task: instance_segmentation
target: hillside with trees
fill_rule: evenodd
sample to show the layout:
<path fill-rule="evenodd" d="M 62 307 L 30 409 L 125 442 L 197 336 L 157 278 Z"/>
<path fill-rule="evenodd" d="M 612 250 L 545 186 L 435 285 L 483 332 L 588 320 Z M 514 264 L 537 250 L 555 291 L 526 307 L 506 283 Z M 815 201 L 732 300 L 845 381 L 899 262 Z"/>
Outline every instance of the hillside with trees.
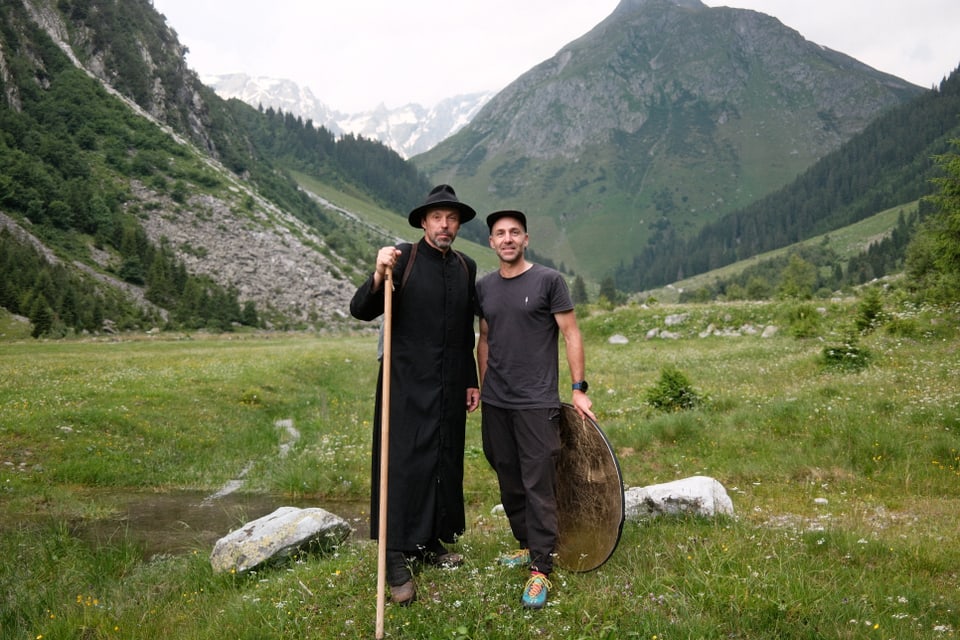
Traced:
<path fill-rule="evenodd" d="M 934 179 L 938 190 L 928 198 L 936 210 L 924 222 L 908 248 L 905 267 L 908 286 L 920 301 L 939 305 L 956 306 L 960 298 L 960 137 L 953 140 L 951 151 L 934 158 L 943 173 Z"/>
<path fill-rule="evenodd" d="M 309 262 L 316 274 L 301 286 L 344 293 L 343 283 L 357 280 L 374 239 L 344 227 L 343 217 L 321 206 L 298 186 L 287 170 L 304 170 L 384 208 L 399 211 L 427 190 L 423 176 L 379 142 L 352 137 L 336 140 L 326 131 L 280 113 L 260 112 L 238 101 L 224 102 L 198 81 L 182 60 L 185 51 L 147 0 L 120 3 L 66 0 L 57 4 L 60 13 L 38 3 L 6 3 L 0 6 L 0 92 L 0 211 L 4 230 L 0 240 L 0 305 L 32 321 L 35 336 L 153 327 L 226 330 L 243 325 L 295 326 L 306 321 L 336 318 L 341 302 L 316 300 L 313 310 L 301 301 L 313 297 L 310 290 L 286 292 L 291 301 L 285 308 L 271 291 L 281 279 L 270 274 L 277 261 L 252 257 L 256 266 L 243 277 L 260 279 L 264 284 L 227 278 L 214 250 L 230 243 L 248 244 L 237 232 L 267 234 L 291 250 L 289 234 L 305 245 L 298 253 L 304 264 L 282 261 L 289 281 Z M 211 228 L 190 241 L 170 242 L 157 228 L 191 217 Z M 213 224 L 209 208 L 233 219 Z"/>
<path fill-rule="evenodd" d="M 253 110 L 239 100 L 229 100 L 227 106 L 261 153 L 287 169 L 302 172 L 347 189 L 356 189 L 385 208 L 400 212 L 408 210 L 411 202 L 418 202 L 430 188 L 426 178 L 411 164 L 380 142 L 351 134 L 337 137 L 323 126 L 317 126 L 311 121 L 270 108 Z"/>
<path fill-rule="evenodd" d="M 616 270 L 615 279 L 618 288 L 629 291 L 648 289 L 701 273 L 853 223 L 879 211 L 914 201 L 933 192 L 937 169 L 933 158 L 948 151 L 950 140 L 960 136 L 960 72 L 955 71 L 939 87 L 879 117 L 862 132 L 815 164 L 789 185 L 704 227 L 694 238 L 684 239 L 668 231 L 657 234 L 631 262 L 625 262 Z"/>

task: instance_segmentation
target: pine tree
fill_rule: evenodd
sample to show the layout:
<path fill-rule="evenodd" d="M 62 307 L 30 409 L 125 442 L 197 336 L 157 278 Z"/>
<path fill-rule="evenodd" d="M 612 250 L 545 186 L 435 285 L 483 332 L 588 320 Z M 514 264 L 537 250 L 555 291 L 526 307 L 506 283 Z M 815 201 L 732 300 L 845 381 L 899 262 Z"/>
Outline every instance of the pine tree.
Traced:
<path fill-rule="evenodd" d="M 601 281 L 599 293 L 599 297 L 614 305 L 619 303 L 621 295 L 616 289 L 613 278 L 611 276 L 607 276 Z"/>
<path fill-rule="evenodd" d="M 777 293 L 784 298 L 808 299 L 812 296 L 817 280 L 817 272 L 816 267 L 796 254 L 792 254 L 788 264 L 781 276 L 781 280 Z"/>
<path fill-rule="evenodd" d="M 241 323 L 246 326 L 255 327 L 259 327 L 259 320 L 255 303 L 251 300 L 247 300 L 244 304 L 241 316 Z"/>
<path fill-rule="evenodd" d="M 49 332 L 53 325 L 54 315 L 52 310 L 43 297 L 38 295 L 34 297 L 32 306 L 28 317 L 33 326 L 31 336 L 37 338 Z"/>
<path fill-rule="evenodd" d="M 588 297 L 584 281 L 582 277 L 578 275 L 574 281 L 571 293 L 573 302 L 576 305 L 588 303 Z"/>
<path fill-rule="evenodd" d="M 936 205 L 936 212 L 929 215 L 908 247 L 907 264 L 908 281 L 919 298 L 934 303 L 950 303 L 960 299 L 960 153 L 953 152 L 937 156 L 935 160 L 944 173 L 933 181 L 939 186 L 939 192 L 925 199 Z M 960 138 L 952 141 L 954 148 L 960 151 Z"/>

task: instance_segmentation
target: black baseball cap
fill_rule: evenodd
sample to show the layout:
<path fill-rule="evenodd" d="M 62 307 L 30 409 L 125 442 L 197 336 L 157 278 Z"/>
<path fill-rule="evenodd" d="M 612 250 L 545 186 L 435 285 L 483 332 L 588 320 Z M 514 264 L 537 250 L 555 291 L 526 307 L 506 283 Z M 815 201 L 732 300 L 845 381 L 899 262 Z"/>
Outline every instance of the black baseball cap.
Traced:
<path fill-rule="evenodd" d="M 526 216 L 521 211 L 515 210 L 501 210 L 489 214 L 486 218 L 486 222 L 490 231 L 492 232 L 492 228 L 496 222 L 502 218 L 509 217 L 514 218 L 520 222 L 525 232 L 527 231 L 527 223 Z"/>

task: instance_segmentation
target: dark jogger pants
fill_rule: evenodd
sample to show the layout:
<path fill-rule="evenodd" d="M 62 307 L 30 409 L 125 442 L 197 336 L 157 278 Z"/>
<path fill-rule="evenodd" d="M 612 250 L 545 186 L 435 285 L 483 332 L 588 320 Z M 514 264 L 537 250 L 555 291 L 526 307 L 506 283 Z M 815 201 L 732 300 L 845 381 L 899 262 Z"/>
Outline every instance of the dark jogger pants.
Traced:
<path fill-rule="evenodd" d="M 531 550 L 531 568 L 547 574 L 551 573 L 557 538 L 556 465 L 561 446 L 559 434 L 560 408 L 514 410 L 497 407 L 484 403 L 482 411 L 482 437 L 485 456 L 497 474 L 501 499 L 514 536 L 522 546 Z"/>

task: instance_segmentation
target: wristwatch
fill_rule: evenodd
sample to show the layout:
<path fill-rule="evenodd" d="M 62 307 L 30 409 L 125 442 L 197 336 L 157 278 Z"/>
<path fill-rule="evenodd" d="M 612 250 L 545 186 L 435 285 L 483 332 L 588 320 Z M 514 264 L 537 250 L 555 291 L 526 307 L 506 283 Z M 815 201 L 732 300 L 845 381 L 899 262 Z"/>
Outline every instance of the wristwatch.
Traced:
<path fill-rule="evenodd" d="M 582 381 L 572 383 L 572 390 L 577 390 L 581 391 L 585 393 L 588 391 L 589 386 L 586 380 L 580 380 Z"/>

